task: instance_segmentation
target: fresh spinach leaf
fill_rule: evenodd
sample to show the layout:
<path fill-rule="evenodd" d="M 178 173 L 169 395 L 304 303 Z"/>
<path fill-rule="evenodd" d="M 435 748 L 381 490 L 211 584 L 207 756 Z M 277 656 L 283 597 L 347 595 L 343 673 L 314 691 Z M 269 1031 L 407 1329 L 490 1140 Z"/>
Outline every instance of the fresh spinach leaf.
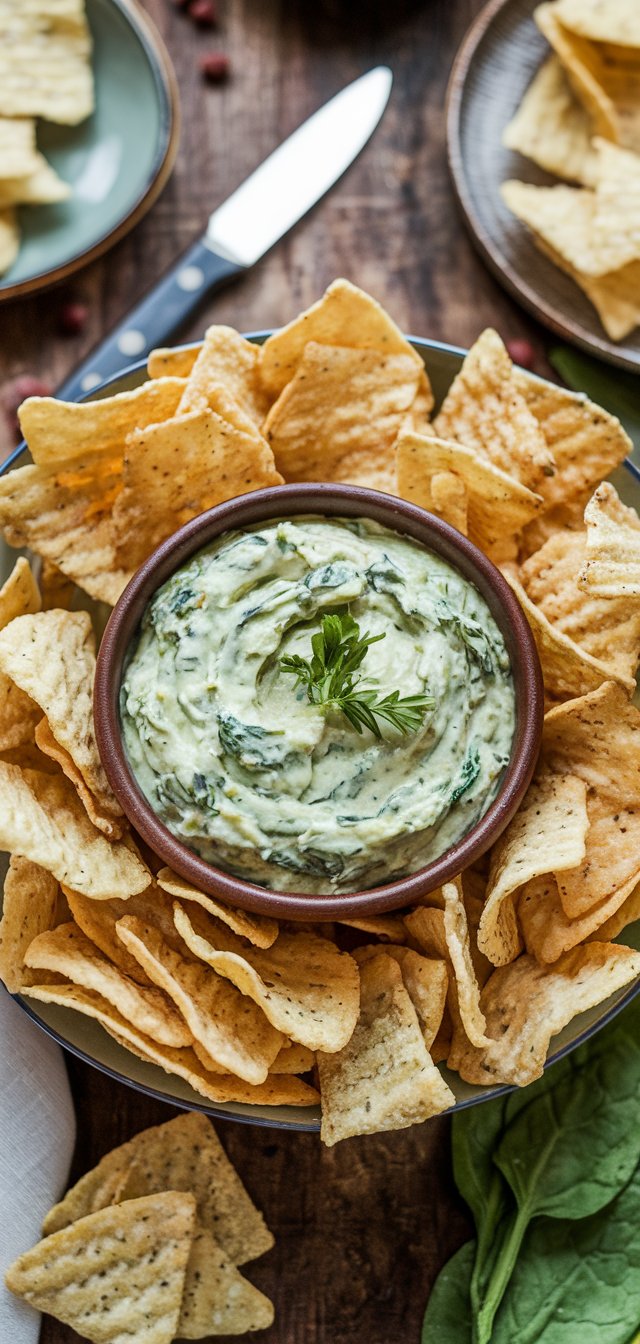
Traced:
<path fill-rule="evenodd" d="M 469 1287 L 475 1252 L 475 1242 L 469 1240 L 455 1253 L 442 1269 L 431 1291 L 423 1322 L 421 1344 L 470 1344 L 472 1337 L 472 1316 L 470 1304 Z"/>

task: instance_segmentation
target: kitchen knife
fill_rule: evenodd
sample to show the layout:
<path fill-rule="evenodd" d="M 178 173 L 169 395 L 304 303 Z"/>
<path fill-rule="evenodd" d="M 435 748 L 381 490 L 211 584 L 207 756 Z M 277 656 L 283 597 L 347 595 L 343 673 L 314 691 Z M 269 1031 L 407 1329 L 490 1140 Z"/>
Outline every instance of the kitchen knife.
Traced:
<path fill-rule="evenodd" d="M 144 358 L 154 347 L 165 343 L 206 297 L 255 264 L 314 205 L 341 176 L 370 138 L 386 107 L 392 83 L 391 70 L 379 66 L 351 83 L 308 119 L 264 161 L 210 217 L 206 231 L 59 388 L 56 396 L 67 399 L 78 399 L 134 361 Z"/>

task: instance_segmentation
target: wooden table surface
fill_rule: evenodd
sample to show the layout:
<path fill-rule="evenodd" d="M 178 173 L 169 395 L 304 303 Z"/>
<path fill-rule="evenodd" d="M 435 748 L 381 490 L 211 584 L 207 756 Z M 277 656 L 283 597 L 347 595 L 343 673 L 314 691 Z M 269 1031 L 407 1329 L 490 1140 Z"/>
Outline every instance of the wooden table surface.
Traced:
<path fill-rule="evenodd" d="M 5 307 L 0 317 L 1 380 L 27 371 L 56 384 L 202 229 L 206 216 L 297 124 L 349 81 L 378 62 L 390 64 L 396 81 L 388 111 L 368 148 L 330 195 L 251 273 L 208 305 L 184 335 L 197 338 L 209 321 L 226 322 L 245 330 L 281 324 L 318 297 L 331 279 L 343 274 L 378 296 L 406 331 L 466 346 L 490 323 L 506 338 L 525 335 L 542 352 L 543 335 L 499 288 L 475 254 L 456 212 L 446 166 L 442 107 L 451 60 L 481 0 L 219 0 L 221 26 L 215 35 L 200 32 L 167 0 L 146 0 L 146 6 L 168 44 L 180 86 L 183 120 L 180 154 L 171 181 L 151 212 L 134 233 L 63 288 Z M 346 1142 L 327 1152 L 315 1137 L 227 1123 L 218 1126 L 222 1141 L 277 1237 L 271 1254 L 248 1267 L 248 1276 L 276 1302 L 276 1324 L 257 1338 L 277 1344 L 418 1344 L 424 1304 L 437 1270 L 468 1233 L 468 1217 L 450 1181 L 449 1122 L 442 1119 L 408 1131 Z M 79 1127 L 73 1178 L 87 1170 L 103 1153 L 145 1126 L 170 1118 L 170 1108 L 115 1083 L 68 1057 Z M 198 55 L 216 46 L 230 53 L 234 76 L 225 87 L 206 87 L 197 74 Z M 60 305 L 72 297 L 88 304 L 91 316 L 82 335 L 64 338 L 58 331 Z M 78 1337 L 68 1328 L 47 1320 L 40 1344 L 70 1344 Z M 11 446 L 4 425 L 0 453 Z"/>

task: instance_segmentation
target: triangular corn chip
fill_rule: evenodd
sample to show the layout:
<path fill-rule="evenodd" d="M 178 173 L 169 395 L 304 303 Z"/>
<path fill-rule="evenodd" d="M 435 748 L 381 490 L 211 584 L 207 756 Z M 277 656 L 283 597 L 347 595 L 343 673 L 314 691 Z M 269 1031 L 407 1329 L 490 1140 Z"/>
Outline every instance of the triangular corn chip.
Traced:
<path fill-rule="evenodd" d="M 41 466 L 63 465 L 90 456 L 123 457 L 126 436 L 132 431 L 168 418 L 175 414 L 185 387 L 184 380 L 176 378 L 150 380 L 131 390 L 108 397 L 81 403 L 69 403 L 50 397 L 30 397 L 23 402 L 19 410 L 20 427 L 35 464 Z"/>
<path fill-rule="evenodd" d="M 589 828 L 584 859 L 577 866 L 566 871 L 556 873 L 563 908 L 568 917 L 575 918 L 589 911 L 596 903 L 604 901 L 631 882 L 640 881 L 640 809 L 636 803 L 630 807 L 619 805 L 614 810 L 610 800 L 590 792 L 587 801 Z"/>
<path fill-rule="evenodd" d="M 610 483 L 602 482 L 585 508 L 584 519 L 587 528 L 584 560 L 578 579 L 579 586 L 594 596 L 605 598 L 632 597 L 640 600 L 640 519 L 635 509 L 625 506 Z"/>
<path fill-rule="evenodd" d="M 202 342 L 183 347 L 157 348 L 151 351 L 147 363 L 148 378 L 155 379 L 166 377 L 176 377 L 186 380 L 193 369 L 199 353 L 202 348 Z"/>
<path fill-rule="evenodd" d="M 336 1054 L 318 1054 L 318 1069 L 320 1078 L 323 1140 L 329 1147 L 345 1138 L 355 1135 L 408 1127 L 447 1109 L 454 1101 L 453 1095 L 428 1053 L 416 1011 L 404 985 L 400 966 L 385 952 L 361 965 L 361 997 L 359 1018 L 349 1042 Z"/>
<path fill-rule="evenodd" d="M 502 341 L 495 331 L 488 329 L 483 332 L 467 355 L 461 369 L 450 388 L 434 424 L 434 429 L 441 439 L 458 442 L 531 490 L 537 490 L 541 479 L 554 471 L 554 460 L 536 420 L 514 382 L 512 363 Z"/>
<path fill-rule="evenodd" d="M 266 443 L 256 435 L 243 433 L 206 407 L 133 431 L 128 435 L 123 471 L 123 487 L 114 504 L 113 524 L 123 562 L 134 567 L 147 557 L 157 545 L 192 518 L 221 502 L 255 489 L 283 483 L 275 468 L 272 454 Z"/>
<path fill-rule="evenodd" d="M 616 912 L 603 922 L 596 931 L 588 936 L 586 941 L 610 941 L 616 939 L 627 926 L 636 922 L 640 917 L 640 883 L 625 899 Z"/>
<path fill-rule="evenodd" d="M 531 956 L 523 955 L 514 962 L 495 971 L 483 989 L 481 1001 L 487 1022 L 487 1034 L 495 1039 L 482 1050 L 477 1050 L 459 1034 L 455 1035 L 448 1063 L 468 1082 L 483 1085 L 509 1084 L 523 1086 L 541 1076 L 551 1039 L 578 1014 L 602 1002 L 640 974 L 640 953 L 618 945 L 596 942 L 564 954 L 552 967 L 541 967 Z"/>
<path fill-rule="evenodd" d="M 307 930 L 296 932 L 281 931 L 273 946 L 266 950 L 246 946 L 227 929 L 209 922 L 196 910 L 187 911 L 176 903 L 174 914 L 176 926 L 190 950 L 257 1004 L 277 1031 L 312 1050 L 337 1051 L 349 1040 L 358 1017 L 358 968 L 352 957 L 342 952 L 331 942 Z"/>
<path fill-rule="evenodd" d="M 256 946 L 264 948 L 270 947 L 278 935 L 278 925 L 276 921 L 229 906 L 200 891 L 167 867 L 158 872 L 156 881 L 163 890 L 180 900 L 195 902 L 210 914 L 223 922 L 236 934 L 247 939 Z"/>
<path fill-rule="evenodd" d="M 94 104 L 91 58 L 91 36 L 83 6 L 76 5 L 70 10 L 69 5 L 61 14 L 59 5 L 43 3 L 37 7 L 25 3 L 4 5 L 0 11 L 0 112 L 6 117 L 39 116 L 67 125 L 74 125 L 84 120 L 92 112 Z"/>
<path fill-rule="evenodd" d="M 619 143 L 634 151 L 640 150 L 640 87 L 637 75 L 637 61 L 631 52 L 623 54 L 620 49 L 612 51 L 564 26 L 555 3 L 543 3 L 534 12 L 534 19 L 565 67 L 573 88 L 590 115 L 596 133 L 615 143 Z"/>
<path fill-rule="evenodd" d="M 38 743 L 42 750 L 59 760 L 64 771 L 67 763 L 56 751 L 55 742 L 59 744 L 75 768 L 71 776 L 94 823 L 110 837 L 122 834 L 122 811 L 109 786 L 95 741 L 92 695 L 96 661 L 94 636 L 90 618 L 86 612 L 52 610 L 18 617 L 0 635 L 0 670 L 17 684 L 45 714 L 54 743 L 50 742 L 46 733 Z"/>
<path fill-rule="evenodd" d="M 423 506 L 454 527 L 464 535 L 469 536 L 469 496 L 464 480 L 453 471 L 447 469 L 435 471 L 428 480 L 428 501 Z M 399 493 L 404 497 L 405 491 L 399 486 Z"/>
<path fill-rule="evenodd" d="M 100 1344 L 120 1344 L 128 1337 L 149 1344 L 172 1344 L 178 1323 L 195 1221 L 195 1201 L 190 1194 L 168 1191 L 97 1211 L 48 1237 L 13 1263 L 6 1273 L 6 1282 L 11 1291 L 34 1307 L 77 1329 L 82 1337 Z"/>
<path fill-rule="evenodd" d="M 555 10 L 562 25 L 578 34 L 596 41 L 627 45 L 632 48 L 640 48 L 640 13 L 635 0 L 606 0 L 606 4 L 600 0 L 557 0 Z"/>
<path fill-rule="evenodd" d="M 233 1264 L 242 1264 L 263 1254 L 273 1246 L 274 1239 L 228 1158 L 209 1119 L 198 1112 L 186 1112 L 163 1124 L 141 1131 L 126 1143 L 112 1150 L 90 1171 L 84 1175 L 48 1213 L 43 1224 L 44 1234 L 53 1232 L 113 1201 L 154 1194 L 168 1188 L 193 1194 L 196 1200 L 198 1224 L 213 1235 Z"/>
<path fill-rule="evenodd" d="M 599 277 L 588 276 L 574 267 L 539 236 L 534 234 L 534 240 L 539 249 L 562 270 L 571 277 L 582 290 L 595 308 L 605 331 L 615 341 L 622 341 L 640 322 L 640 261 L 634 261 L 619 269 Z"/>
<path fill-rule="evenodd" d="M 466 496 L 467 528 L 462 528 L 477 545 L 486 550 L 509 534 L 515 534 L 535 516 L 542 502 L 541 498 L 471 449 L 433 437 L 404 434 L 398 438 L 396 464 L 400 496 L 445 517 L 434 496 L 434 481 L 441 472 L 452 473 L 464 484 Z M 453 515 L 445 518 L 456 526 Z"/>
<path fill-rule="evenodd" d="M 95 991 L 114 1005 L 125 1018 L 135 1024 L 136 1028 L 159 1043 L 178 1047 L 190 1045 L 192 1041 L 191 1032 L 171 1001 L 155 987 L 142 987 L 109 962 L 74 923 L 63 923 L 51 931 L 41 933 L 30 945 L 25 955 L 25 964 L 32 968 L 54 971 L 63 979 Z"/>
<path fill-rule="evenodd" d="M 259 379 L 260 347 L 241 336 L 232 328 L 224 326 L 211 326 L 205 333 L 205 337 L 189 375 L 179 408 L 180 414 L 209 407 L 224 415 L 220 409 L 221 401 L 214 405 L 211 398 L 223 391 L 226 395 L 231 412 L 234 408 L 242 414 L 237 427 L 259 430 L 268 410 L 268 402 Z"/>
<path fill-rule="evenodd" d="M 446 1003 L 449 981 L 447 961 L 424 956 L 412 949 L 402 946 L 372 944 L 355 950 L 354 957 L 360 966 L 383 952 L 397 962 L 400 968 L 404 986 L 417 1013 L 426 1047 L 430 1050 L 441 1026 Z"/>
<path fill-rule="evenodd" d="M 569 774 L 559 777 L 543 771 L 532 783 L 519 810 L 493 848 L 486 897 L 478 932 L 478 945 L 495 966 L 514 961 L 522 947 L 514 905 L 514 895 L 526 882 L 549 871 L 575 867 L 584 857 L 588 821 L 586 803 L 586 786 L 581 779 Z"/>
<path fill-rule="evenodd" d="M 401 915 L 384 914 L 377 916 L 358 916 L 352 919 L 345 919 L 337 922 L 341 925 L 352 928 L 379 939 L 383 942 L 388 942 L 396 944 L 407 942 L 407 931 Z"/>
<path fill-rule="evenodd" d="M 124 898 L 144 890 L 151 876 L 130 841 L 110 842 L 92 825 L 72 785 L 62 776 L 49 775 L 0 762 L 0 846 L 40 864 L 64 883 L 86 895 L 99 899 L 115 896 Z"/>
<path fill-rule="evenodd" d="M 526 92 L 523 100 L 503 134 L 502 142 L 505 147 L 518 152 L 556 176 L 587 185 L 593 185 L 595 157 L 591 144 L 593 129 L 589 114 L 574 94 L 564 69 L 557 56 L 552 55 L 540 66 Z"/>
<path fill-rule="evenodd" d="M 269 1023 L 259 1007 L 221 976 L 201 962 L 187 961 L 165 943 L 157 929 L 132 916 L 126 916 L 116 925 L 116 932 L 129 952 L 136 957 L 148 975 L 176 1004 L 188 1025 L 194 1039 L 200 1043 L 218 1066 L 254 1085 L 264 1082 L 282 1044 L 282 1037 Z"/>
<path fill-rule="evenodd" d="M 33 979 L 24 962 L 25 954 L 33 939 L 54 927 L 59 887 L 56 880 L 44 869 L 27 859 L 12 854 L 4 885 L 3 907 L 0 923 L 0 978 L 11 994 L 16 993 Z"/>
<path fill-rule="evenodd" d="M 297 372 L 309 342 L 353 349 L 369 349 L 383 355 L 406 354 L 422 372 L 422 361 L 378 302 L 369 295 L 346 280 L 337 278 L 329 287 L 321 299 L 287 325 L 268 338 L 260 350 L 260 373 L 265 390 L 275 399 Z"/>
<path fill-rule="evenodd" d="M 521 583 L 530 599 L 547 618 L 554 628 L 568 636 L 580 648 L 597 660 L 632 691 L 635 687 L 635 674 L 640 656 L 640 598 L 622 597 L 607 599 L 593 595 L 580 587 L 579 578 L 586 556 L 585 533 L 561 532 L 549 539 L 542 548 L 527 559 L 520 570 Z"/>
<path fill-rule="evenodd" d="M 36 146 L 36 119 L 24 117 L 18 118 L 0 116 L 0 178 L 12 178 L 22 174 L 34 172 L 40 157 Z"/>
<path fill-rule="evenodd" d="M 277 468 L 288 481 L 348 481 L 359 471 L 373 472 L 393 469 L 393 445 L 418 389 L 419 369 L 413 357 L 407 354 L 381 354 L 371 349 L 350 349 L 310 342 L 305 348 L 298 370 L 268 414 L 263 431 L 273 451 Z"/>
<path fill-rule="evenodd" d="M 582 508 L 578 498 L 588 493 L 632 451 L 633 446 L 628 435 L 616 417 L 591 401 L 586 396 L 552 384 L 520 369 L 513 369 L 513 381 L 539 424 L 555 462 L 555 473 L 540 480 L 538 491 L 544 498 L 546 510 L 568 508 L 578 501 L 577 525 L 582 526 Z M 555 529 L 569 525 L 560 513 L 552 520 Z M 530 525 L 532 530 L 544 521 L 544 517 Z"/>
<path fill-rule="evenodd" d="M 313 1068 L 315 1061 L 315 1054 L 306 1047 L 295 1043 L 285 1042 L 270 1069 L 270 1074 L 277 1075 L 294 1075 L 308 1072 Z"/>
<path fill-rule="evenodd" d="M 237 1335 L 268 1328 L 274 1321 L 274 1310 L 272 1302 L 243 1276 L 208 1231 L 196 1229 L 191 1248 L 177 1332 L 180 1339 L 202 1339 L 220 1335 Z"/>

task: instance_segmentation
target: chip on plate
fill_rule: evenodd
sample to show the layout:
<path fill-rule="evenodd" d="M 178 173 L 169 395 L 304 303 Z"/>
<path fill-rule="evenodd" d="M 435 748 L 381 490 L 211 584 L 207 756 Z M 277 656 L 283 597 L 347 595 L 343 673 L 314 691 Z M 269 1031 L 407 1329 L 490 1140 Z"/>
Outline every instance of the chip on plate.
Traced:
<path fill-rule="evenodd" d="M 0 921 L 0 978 L 11 994 L 16 993 L 34 978 L 25 967 L 25 955 L 34 938 L 54 927 L 58 897 L 58 883 L 49 872 L 27 859 L 12 854 L 4 884 L 2 917 Z"/>
<path fill-rule="evenodd" d="M 591 143 L 593 128 L 589 114 L 576 97 L 561 62 L 556 55 L 551 55 L 537 71 L 517 111 L 503 133 L 503 144 L 533 161 L 548 172 L 571 181 L 576 181 L 586 185 L 593 185 L 595 155 Z"/>

